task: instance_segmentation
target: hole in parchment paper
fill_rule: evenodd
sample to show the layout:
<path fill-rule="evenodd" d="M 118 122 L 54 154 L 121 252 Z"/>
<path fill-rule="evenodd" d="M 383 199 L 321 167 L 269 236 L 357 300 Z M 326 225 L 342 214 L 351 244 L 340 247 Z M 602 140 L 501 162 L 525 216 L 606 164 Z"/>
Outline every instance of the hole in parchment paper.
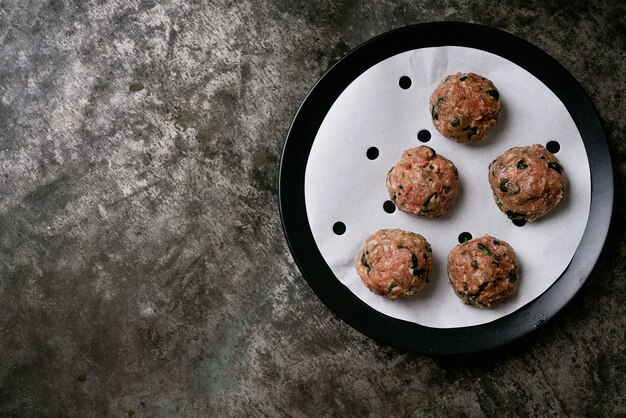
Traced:
<path fill-rule="evenodd" d="M 407 76 L 402 76 L 399 80 L 399 86 L 403 89 L 408 89 L 410 88 L 412 83 L 411 79 Z"/>
<path fill-rule="evenodd" d="M 424 143 L 428 142 L 431 138 L 431 133 L 427 130 L 420 130 L 417 135 L 418 140 L 423 143 Z"/>
<path fill-rule="evenodd" d="M 512 220 L 513 224 L 519 227 L 521 227 L 525 225 L 527 221 L 523 219 L 516 219 Z"/>
<path fill-rule="evenodd" d="M 343 235 L 346 231 L 346 225 L 342 222 L 336 222 L 333 226 L 333 232 L 337 235 Z"/>
<path fill-rule="evenodd" d="M 560 151 L 560 144 L 556 141 L 549 141 L 546 145 L 546 149 L 550 152 L 554 154 Z"/>
<path fill-rule="evenodd" d="M 472 239 L 472 237 L 471 233 L 467 232 L 461 232 L 463 233 L 459 234 L 458 239 L 459 243 L 461 243 L 461 244 Z"/>
<path fill-rule="evenodd" d="M 379 157 L 379 152 L 378 148 L 374 147 L 370 147 L 367 151 L 366 154 L 368 159 L 373 160 L 374 160 Z"/>
<path fill-rule="evenodd" d="M 383 207 L 383 208 L 385 212 L 391 214 L 395 212 L 396 208 L 395 204 L 392 201 L 388 200 L 384 202 Z"/>

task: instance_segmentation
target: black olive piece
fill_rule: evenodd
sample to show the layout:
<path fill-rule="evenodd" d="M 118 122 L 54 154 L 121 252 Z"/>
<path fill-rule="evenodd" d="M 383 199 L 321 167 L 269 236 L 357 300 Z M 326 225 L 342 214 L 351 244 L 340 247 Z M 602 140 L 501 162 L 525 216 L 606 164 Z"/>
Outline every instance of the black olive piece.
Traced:
<path fill-rule="evenodd" d="M 496 100 L 500 99 L 499 98 L 499 92 L 496 90 L 488 90 L 487 93 L 488 94 L 494 98 Z"/>
<path fill-rule="evenodd" d="M 419 277 L 423 276 L 425 272 L 425 270 L 423 269 L 414 269 L 413 271 L 413 275 Z"/>
<path fill-rule="evenodd" d="M 434 191 L 423 203 L 423 207 L 427 207 L 429 204 L 432 198 L 436 196 L 439 193 L 435 192 Z"/>
<path fill-rule="evenodd" d="M 501 179 L 499 187 L 500 191 L 504 193 L 508 192 L 508 186 L 510 182 L 510 180 L 506 178 L 502 178 L 504 179 Z"/>

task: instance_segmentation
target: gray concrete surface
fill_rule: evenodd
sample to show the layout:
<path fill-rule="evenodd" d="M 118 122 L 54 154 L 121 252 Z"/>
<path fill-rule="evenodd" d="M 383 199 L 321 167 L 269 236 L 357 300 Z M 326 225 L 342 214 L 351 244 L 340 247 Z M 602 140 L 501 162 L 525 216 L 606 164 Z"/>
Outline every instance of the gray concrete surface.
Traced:
<path fill-rule="evenodd" d="M 0 0 L 0 416 L 626 416 L 626 240 L 624 236 L 626 160 L 624 89 L 626 9 L 620 1 L 511 2 L 451 0 L 439 2 L 391 1 L 185 1 L 181 0 L 49 1 Z M 603 118 L 614 157 L 617 187 L 614 225 L 601 261 L 581 293 L 563 312 L 533 335 L 510 347 L 478 355 L 440 358 L 406 353 L 378 344 L 345 325 L 316 298 L 294 265 L 281 231 L 276 197 L 277 166 L 286 130 L 305 93 L 331 63 L 368 38 L 402 25 L 439 20 L 456 20 L 488 24 L 520 36 L 550 53 L 582 83 Z"/>

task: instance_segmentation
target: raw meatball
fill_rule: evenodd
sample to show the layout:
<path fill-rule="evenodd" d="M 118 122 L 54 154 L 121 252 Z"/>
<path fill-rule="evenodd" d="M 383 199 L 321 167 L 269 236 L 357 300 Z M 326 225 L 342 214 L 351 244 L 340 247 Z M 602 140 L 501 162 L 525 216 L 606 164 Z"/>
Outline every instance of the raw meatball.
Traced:
<path fill-rule="evenodd" d="M 432 260 L 432 251 L 431 246 L 424 237 L 418 234 L 398 229 L 381 229 L 367 238 L 356 263 L 356 269 L 363 282 L 372 292 L 393 299 L 417 293 L 428 283 Z"/>
<path fill-rule="evenodd" d="M 564 170 L 556 157 L 539 144 L 526 147 L 516 147 L 510 149 L 495 159 L 489 166 L 489 180 L 495 201 L 499 208 L 511 219 L 522 219 L 531 222 L 544 215 L 554 208 L 560 201 L 565 190 L 567 181 Z"/>
<path fill-rule="evenodd" d="M 448 255 L 448 274 L 449 280 L 455 292 L 463 302 L 481 308 L 490 308 L 499 301 L 513 293 L 515 289 L 518 276 L 518 266 L 516 256 L 510 245 L 505 242 L 494 238 L 487 234 L 479 238 L 468 241 L 453 248 Z"/>
<path fill-rule="evenodd" d="M 461 143 L 477 142 L 487 137 L 491 129 L 495 124 L 501 113 L 499 96 L 499 92 L 491 81 L 479 75 L 472 73 L 457 73 L 444 78 L 430 97 L 430 107 L 433 124 L 442 135 Z"/>
<path fill-rule="evenodd" d="M 449 209 L 457 195 L 459 186 L 458 172 L 453 163 L 427 146 L 421 146 L 404 151 L 399 162 L 389 171 L 387 178 L 387 186 L 390 198 L 400 210 L 413 214 L 433 218 L 441 216 Z"/>

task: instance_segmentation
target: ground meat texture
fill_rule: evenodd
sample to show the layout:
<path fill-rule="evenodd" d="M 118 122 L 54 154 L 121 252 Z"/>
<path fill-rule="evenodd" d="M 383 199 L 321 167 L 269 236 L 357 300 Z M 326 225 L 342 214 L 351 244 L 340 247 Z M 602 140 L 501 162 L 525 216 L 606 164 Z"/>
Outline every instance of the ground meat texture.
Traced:
<path fill-rule="evenodd" d="M 387 186 L 390 198 L 399 210 L 416 215 L 434 218 L 443 215 L 450 207 L 457 196 L 459 187 L 458 172 L 454 164 L 443 156 L 439 155 L 432 149 L 426 146 L 421 146 L 404 151 L 399 162 L 389 171 L 387 178 Z"/>
<path fill-rule="evenodd" d="M 501 114 L 501 110 L 499 92 L 491 81 L 484 77 L 473 73 L 456 73 L 443 79 L 430 97 L 430 111 L 434 126 L 444 136 L 460 143 L 476 142 L 485 139 Z"/>
<path fill-rule="evenodd" d="M 356 263 L 356 269 L 364 284 L 374 293 L 393 299 L 414 294 L 423 289 L 428 282 L 432 263 L 432 251 L 431 246 L 424 237 L 418 234 L 398 229 L 382 229 L 369 236 L 366 240 L 364 245 L 359 253 Z"/>
<path fill-rule="evenodd" d="M 495 201 L 499 208 L 511 219 L 521 219 L 531 222 L 546 214 L 554 208 L 560 201 L 566 188 L 567 180 L 562 166 L 556 157 L 539 144 L 526 147 L 516 147 L 510 149 L 495 159 L 489 166 L 489 180 Z"/>
<path fill-rule="evenodd" d="M 516 282 L 518 278 L 518 265 L 515 253 L 510 245 L 501 240 L 486 235 L 458 245 L 451 250 L 448 256 L 448 274 L 449 280 L 457 296 L 465 303 L 481 308 L 490 308 L 499 301 L 513 293 L 516 287 Z"/>

